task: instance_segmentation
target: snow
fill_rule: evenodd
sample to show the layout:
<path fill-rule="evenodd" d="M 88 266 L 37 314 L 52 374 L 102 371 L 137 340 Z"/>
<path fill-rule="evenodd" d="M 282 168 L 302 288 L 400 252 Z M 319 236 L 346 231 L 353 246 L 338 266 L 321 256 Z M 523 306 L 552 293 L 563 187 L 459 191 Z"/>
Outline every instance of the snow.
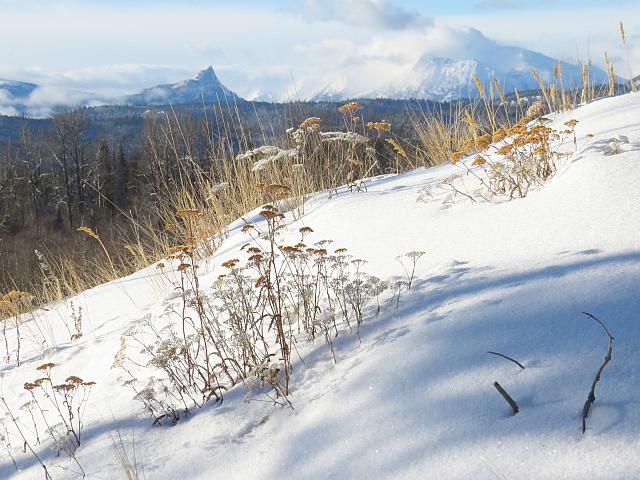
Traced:
<path fill-rule="evenodd" d="M 71 343 L 59 322 L 70 313 L 69 301 L 39 313 L 41 324 L 55 328 L 56 345 L 43 353 L 34 340 L 23 351 L 24 364 L 3 367 L 2 396 L 17 409 L 28 398 L 21 385 L 35 378 L 35 368 L 46 360 L 57 364 L 54 375 L 74 375 L 97 382 L 85 411 L 83 441 L 77 456 L 90 479 L 124 478 L 112 447 L 111 435 L 118 429 L 128 447 L 134 444 L 142 479 L 281 478 L 611 479 L 640 477 L 637 455 L 640 447 L 640 294 L 640 94 L 631 94 L 601 100 L 553 117 L 555 126 L 576 117 L 577 148 L 546 185 L 513 202 L 473 203 L 462 199 L 446 209 L 441 202 L 417 203 L 418 189 L 459 170 L 451 165 L 370 179 L 365 192 L 315 195 L 308 201 L 302 219 L 287 215 L 292 240 L 302 225 L 313 227 L 313 240 L 328 239 L 368 262 L 364 270 L 385 279 L 405 275 L 395 257 L 413 251 L 423 251 L 411 290 L 402 294 L 398 308 L 388 291 L 378 316 L 371 306 L 360 337 L 343 333 L 335 341 L 337 360 L 335 365 L 323 342 L 299 345 L 304 362 L 294 361 L 290 408 L 274 406 L 239 386 L 227 393 L 222 404 L 211 403 L 172 427 L 151 427 L 151 419 L 118 380 L 119 372 L 111 367 L 122 331 L 149 315 L 160 314 L 176 296 L 157 269 L 151 268 L 80 294 L 72 301 L 83 308 L 85 336 Z M 606 352 L 607 340 L 598 326 L 581 314 L 585 310 L 604 320 L 615 337 L 613 359 L 603 372 L 585 434 L 581 432 L 580 414 L 596 369 Z M 243 221 L 237 221 L 217 254 L 204 264 L 201 285 L 210 285 L 220 271 L 220 262 L 241 255 Z M 14 452 L 20 470 L 17 474 L 8 456 L 0 457 L 0 478 L 41 479 L 42 471 L 14 437 Z M 49 466 L 53 479 L 74 478 L 72 462 L 56 457 L 47 441 L 35 447 Z M 498 380 L 521 407 L 515 416 L 491 384 Z M 520 360 L 525 370 L 486 352 L 495 350 Z M 605 155 L 614 137 L 624 145 L 618 153 Z M 565 148 L 574 151 L 571 139 Z"/>

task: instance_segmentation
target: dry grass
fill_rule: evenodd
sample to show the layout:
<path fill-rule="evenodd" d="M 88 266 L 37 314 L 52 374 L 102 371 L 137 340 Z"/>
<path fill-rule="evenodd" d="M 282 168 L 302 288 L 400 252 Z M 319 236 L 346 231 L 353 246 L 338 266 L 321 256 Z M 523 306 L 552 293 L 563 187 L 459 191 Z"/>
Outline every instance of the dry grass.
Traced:
<path fill-rule="evenodd" d="M 345 127 L 339 132 L 323 132 L 321 117 L 310 117 L 285 132 L 276 132 L 272 124 L 260 123 L 260 148 L 242 124 L 235 105 L 217 105 L 214 118 L 178 117 L 174 111 L 146 123 L 144 133 L 147 168 L 144 173 L 151 185 L 147 202 L 119 212 L 120 220 L 96 233 L 87 226 L 70 241 L 60 240 L 48 248 L 41 247 L 37 271 L 24 271 L 21 278 L 3 278 L 2 290 L 14 288 L 30 291 L 38 304 L 46 304 L 127 274 L 162 259 L 179 238 L 192 237 L 203 256 L 211 255 L 226 235 L 226 225 L 270 200 L 267 185 L 284 185 L 289 189 L 286 198 L 280 201 L 279 208 L 299 216 L 304 213 L 305 199 L 310 193 L 325 190 L 338 192 L 339 187 L 353 192 L 366 189 L 364 178 L 384 173 L 397 173 L 424 166 L 429 167 L 448 162 L 453 154 L 481 136 L 510 128 L 520 120 L 533 100 L 517 92 L 508 98 L 496 78 L 487 86 L 475 77 L 480 96 L 477 101 L 450 103 L 448 109 L 407 111 L 413 131 L 397 136 L 392 125 L 382 120 L 364 122 L 361 105 L 352 101 L 339 108 Z M 581 64 L 581 86 L 574 87 L 563 84 L 562 64 L 556 64 L 552 81 L 547 83 L 533 68 L 530 72 L 537 81 L 545 112 L 565 110 L 603 95 L 612 95 L 618 91 L 613 68 L 605 57 L 609 75 L 609 83 L 596 87 L 591 79 L 591 60 Z M 188 224 L 176 218 L 176 211 L 197 210 L 203 214 Z M 19 264 L 7 270 L 21 272 Z"/>

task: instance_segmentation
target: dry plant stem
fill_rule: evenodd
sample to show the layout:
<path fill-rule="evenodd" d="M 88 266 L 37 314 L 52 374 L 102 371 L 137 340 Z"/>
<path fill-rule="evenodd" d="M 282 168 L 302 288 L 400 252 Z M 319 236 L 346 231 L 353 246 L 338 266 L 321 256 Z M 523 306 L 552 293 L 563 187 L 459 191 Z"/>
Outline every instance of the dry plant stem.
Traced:
<path fill-rule="evenodd" d="M 12 421 L 16 427 L 18 431 L 24 442 L 24 445 L 28 448 L 44 470 L 45 480 L 52 480 L 52 479 L 45 464 L 26 439 L 26 438 L 19 424 L 10 409 L 4 397 L 0 397 L 0 402 L 1 400 Z"/>
<path fill-rule="evenodd" d="M 514 359 L 498 352 L 491 351 L 487 351 L 488 354 L 496 355 L 500 357 L 504 358 L 514 363 L 523 370 L 526 368 L 521 364 L 521 363 Z"/>
<path fill-rule="evenodd" d="M 600 379 L 604 367 L 608 364 L 612 357 L 613 342 L 614 338 L 610 333 L 605 324 L 595 316 L 587 312 L 581 312 L 586 316 L 592 319 L 600 325 L 608 338 L 608 346 L 607 353 L 603 359 L 603 361 L 597 369 L 589 394 L 583 408 L 582 419 L 582 432 L 585 433 L 586 429 L 586 419 L 589 413 L 591 407 L 595 401 L 595 389 L 597 384 Z"/>
<path fill-rule="evenodd" d="M 508 403 L 512 410 L 514 415 L 518 413 L 519 412 L 519 408 L 517 404 L 513 399 L 500 384 L 496 381 L 495 381 L 493 385 L 498 391 L 505 400 Z"/>

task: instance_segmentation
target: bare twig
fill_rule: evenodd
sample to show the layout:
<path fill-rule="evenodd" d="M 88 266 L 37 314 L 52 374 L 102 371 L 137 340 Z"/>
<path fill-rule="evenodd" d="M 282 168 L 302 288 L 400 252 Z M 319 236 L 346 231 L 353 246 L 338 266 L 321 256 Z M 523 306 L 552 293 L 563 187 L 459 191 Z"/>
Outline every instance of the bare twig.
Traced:
<path fill-rule="evenodd" d="M 514 359 L 501 353 L 492 351 L 487 351 L 488 354 L 492 354 L 506 359 L 514 363 L 523 370 L 526 368 L 521 364 L 521 363 Z"/>
<path fill-rule="evenodd" d="M 505 400 L 509 404 L 513 411 L 514 415 L 518 413 L 519 412 L 519 408 L 517 404 L 513 399 L 496 380 L 493 384 L 494 386 Z"/>
<path fill-rule="evenodd" d="M 583 408 L 582 421 L 582 432 L 586 432 L 586 419 L 592 405 L 595 401 L 595 390 L 597 382 L 600 380 L 601 374 L 605 366 L 608 364 L 612 357 L 612 346 L 614 337 L 613 337 L 604 323 L 599 319 L 593 315 L 587 312 L 581 312 L 586 316 L 592 319 L 600 325 L 608 338 L 608 348 L 607 353 L 597 370 L 588 396 Z"/>

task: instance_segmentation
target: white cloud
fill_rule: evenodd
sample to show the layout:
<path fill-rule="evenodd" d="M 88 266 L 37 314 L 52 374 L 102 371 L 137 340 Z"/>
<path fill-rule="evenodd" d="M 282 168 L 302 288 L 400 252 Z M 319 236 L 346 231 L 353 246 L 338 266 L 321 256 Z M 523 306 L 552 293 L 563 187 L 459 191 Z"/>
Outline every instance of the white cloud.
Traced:
<path fill-rule="evenodd" d="M 311 18 L 326 21 L 336 21 L 345 23 L 352 26 L 390 30 L 423 29 L 433 25 L 433 19 L 413 10 L 403 9 L 393 4 L 391 0 L 304 0 L 307 8 L 307 13 Z"/>

